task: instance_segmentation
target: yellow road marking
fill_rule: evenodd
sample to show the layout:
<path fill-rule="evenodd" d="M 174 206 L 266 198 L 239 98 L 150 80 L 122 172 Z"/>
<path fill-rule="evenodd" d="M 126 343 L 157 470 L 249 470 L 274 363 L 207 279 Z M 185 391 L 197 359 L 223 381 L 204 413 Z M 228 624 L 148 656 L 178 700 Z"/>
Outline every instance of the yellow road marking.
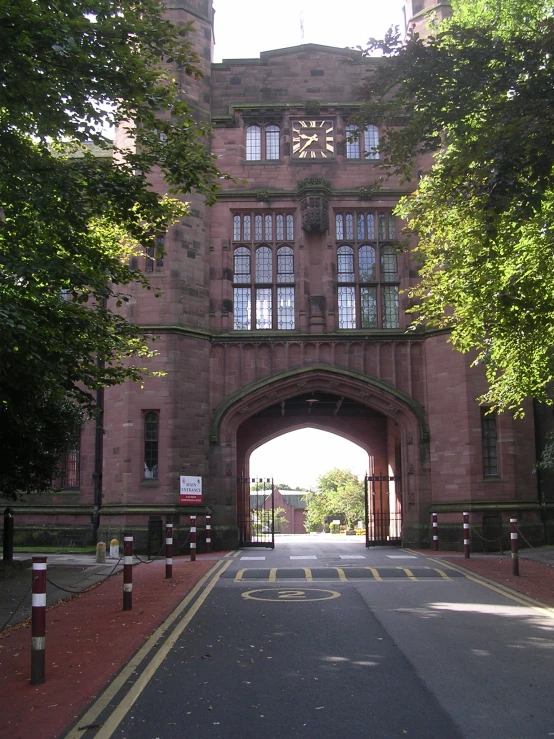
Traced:
<path fill-rule="evenodd" d="M 238 582 L 242 581 L 243 574 L 247 571 L 246 568 L 242 568 L 244 569 L 239 570 L 235 577 L 234 582 Z"/>
<path fill-rule="evenodd" d="M 397 566 L 396 569 L 403 570 L 410 580 L 417 581 L 417 579 L 409 568 Z"/>
<path fill-rule="evenodd" d="M 279 568 L 271 568 L 270 571 L 268 579 L 269 582 L 275 582 L 277 577 L 277 569 Z"/>
<path fill-rule="evenodd" d="M 346 576 L 343 569 L 339 567 L 335 567 L 335 568 L 338 574 L 340 582 L 341 581 L 346 582 L 347 580 Z"/>
<path fill-rule="evenodd" d="M 313 581 L 312 573 L 310 568 L 301 568 L 304 570 L 306 581 L 311 582 Z"/>
<path fill-rule="evenodd" d="M 381 582 L 383 581 L 377 569 L 372 567 L 365 567 L 365 569 L 370 570 L 375 580 Z"/>
<path fill-rule="evenodd" d="M 220 560 L 201 579 L 187 596 L 149 638 L 143 646 L 127 664 L 119 674 L 80 720 L 79 725 L 94 723 L 98 717 L 111 703 L 120 689 L 128 682 L 140 664 L 157 644 L 167 630 L 196 597 L 211 577 L 211 581 L 195 602 L 190 610 L 174 630 L 147 666 L 130 693 L 126 695 L 99 732 L 95 735 L 96 739 L 109 739 L 155 672 L 159 665 L 200 607 L 219 579 L 222 573 L 230 566 L 232 562 Z M 76 725 L 64 739 L 81 739 L 83 734 Z"/>
<path fill-rule="evenodd" d="M 303 603 L 310 602 L 317 602 L 323 600 L 335 599 L 340 597 L 340 593 L 336 591 L 321 589 L 289 590 L 291 589 L 282 590 L 280 589 L 257 589 L 242 593 L 241 597 L 247 600 L 256 600 L 266 602 L 299 602 Z M 276 594 L 276 597 L 260 597 L 260 594 Z M 315 595 L 318 597 L 310 597 L 310 593 Z"/>
<path fill-rule="evenodd" d="M 522 605 L 529 607 L 542 615 L 546 615 L 554 620 L 554 609 L 526 596 L 522 594 L 518 594 L 509 588 L 492 582 L 485 577 L 469 571 L 462 567 L 459 567 L 449 562 L 438 559 L 430 560 L 439 564 L 447 569 L 451 569 L 463 575 L 468 579 L 510 599 Z"/>
<path fill-rule="evenodd" d="M 444 579 L 451 581 L 451 578 L 442 570 L 438 568 L 431 568 L 435 571 Z"/>

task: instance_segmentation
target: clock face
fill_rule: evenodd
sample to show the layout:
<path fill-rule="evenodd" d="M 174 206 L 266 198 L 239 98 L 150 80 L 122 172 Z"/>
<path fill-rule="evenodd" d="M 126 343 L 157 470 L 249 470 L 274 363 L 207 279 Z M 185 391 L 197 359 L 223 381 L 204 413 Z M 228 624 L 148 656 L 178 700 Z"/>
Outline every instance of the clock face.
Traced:
<path fill-rule="evenodd" d="M 330 120 L 315 119 L 292 120 L 292 156 L 296 159 L 304 159 L 308 160 L 333 158 L 335 150 L 334 135 L 334 122 Z"/>

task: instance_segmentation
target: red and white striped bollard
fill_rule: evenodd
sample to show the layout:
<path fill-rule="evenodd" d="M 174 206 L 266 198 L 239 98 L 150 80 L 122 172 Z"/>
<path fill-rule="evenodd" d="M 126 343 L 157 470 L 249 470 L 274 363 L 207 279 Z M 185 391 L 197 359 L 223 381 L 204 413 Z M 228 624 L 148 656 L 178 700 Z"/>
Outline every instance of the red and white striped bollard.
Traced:
<path fill-rule="evenodd" d="M 469 513 L 464 511 L 463 516 L 463 534 L 464 554 L 464 558 L 470 558 L 470 549 L 469 526 Z"/>
<path fill-rule="evenodd" d="M 45 682 L 45 649 L 46 607 L 46 582 L 47 556 L 32 556 L 32 623 L 31 658 L 31 685 L 37 685 Z"/>
<path fill-rule="evenodd" d="M 190 515 L 190 553 L 191 561 L 196 561 L 196 515 Z"/>
<path fill-rule="evenodd" d="M 206 515 L 206 521 L 205 525 L 206 531 L 206 551 L 208 554 L 212 552 L 211 529 L 211 515 Z"/>
<path fill-rule="evenodd" d="M 123 594 L 123 611 L 132 610 L 132 573 L 133 551 L 133 535 L 127 532 L 124 535 L 124 561 Z"/>
<path fill-rule="evenodd" d="M 517 518 L 510 518 L 511 549 L 512 567 L 512 574 L 515 576 L 519 576 L 519 564 L 518 541 L 517 522 Z"/>
<path fill-rule="evenodd" d="M 432 515 L 432 528 L 433 536 L 432 534 L 433 544 L 433 550 L 437 552 L 439 548 L 438 533 L 438 514 L 434 513 Z"/>
<path fill-rule="evenodd" d="M 165 542 L 166 546 L 165 548 L 166 552 L 166 564 L 165 575 L 166 579 L 172 578 L 173 554 L 173 523 L 166 523 L 166 538 Z"/>

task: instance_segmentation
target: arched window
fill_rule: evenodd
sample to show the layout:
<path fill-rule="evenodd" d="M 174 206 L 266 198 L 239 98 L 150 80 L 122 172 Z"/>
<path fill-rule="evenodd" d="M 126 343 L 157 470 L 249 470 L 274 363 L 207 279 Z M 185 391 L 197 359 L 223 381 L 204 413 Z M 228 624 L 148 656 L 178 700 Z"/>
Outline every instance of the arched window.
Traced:
<path fill-rule="evenodd" d="M 268 283 L 272 282 L 272 251 L 268 246 L 263 246 L 256 249 L 256 258 L 255 262 L 256 266 L 256 283 Z"/>
<path fill-rule="evenodd" d="M 248 214 L 238 214 L 233 217 L 233 229 L 236 234 L 240 233 L 243 241 L 253 242 L 254 254 L 248 246 L 237 245 L 233 254 L 233 329 L 240 330 L 295 329 L 294 251 L 292 246 L 282 244 L 282 240 L 293 241 L 293 215 L 289 213 L 267 211 L 259 212 L 254 211 Z"/>
<path fill-rule="evenodd" d="M 280 131 L 278 126 L 274 125 L 270 125 L 265 127 L 265 158 L 268 160 L 279 160 L 279 143 Z"/>
<path fill-rule="evenodd" d="M 379 145 L 379 131 L 377 127 L 373 125 L 369 125 L 364 132 L 364 142 L 365 158 L 372 160 L 379 160 L 379 153 L 378 149 Z"/>
<path fill-rule="evenodd" d="M 246 129 L 246 160 L 261 160 L 261 128 L 257 125 L 249 125 Z"/>
<path fill-rule="evenodd" d="M 337 269 L 338 325 L 341 329 L 364 328 L 383 328 L 392 329 L 399 328 L 399 274 L 397 252 L 389 242 L 395 238 L 396 230 L 395 219 L 392 213 L 373 211 L 335 213 L 337 249 Z M 344 239 L 348 239 L 353 245 L 340 243 Z M 375 238 L 376 224 L 378 239 Z"/>
<path fill-rule="evenodd" d="M 158 479 L 159 434 L 159 413 L 150 411 L 144 414 L 144 479 Z"/>
<path fill-rule="evenodd" d="M 398 277 L 397 262 L 397 255 L 391 246 L 384 246 L 381 251 L 381 280 L 386 282 L 397 281 Z"/>
<path fill-rule="evenodd" d="M 280 247 L 277 251 L 277 282 L 282 283 L 284 282 L 288 283 L 294 281 L 294 263 L 293 248 L 284 246 L 286 247 Z"/>
<path fill-rule="evenodd" d="M 359 248 L 359 276 L 360 282 L 372 282 L 376 280 L 376 269 L 375 248 L 370 246 L 365 245 Z"/>
<path fill-rule="evenodd" d="M 353 125 L 348 125 L 345 130 L 346 134 L 346 157 L 349 159 L 360 159 L 360 149 L 359 130 L 357 126 Z"/>
<path fill-rule="evenodd" d="M 251 283 L 250 253 L 250 250 L 245 247 L 240 247 L 234 250 L 234 276 L 233 278 L 235 283 Z"/>
<path fill-rule="evenodd" d="M 354 253 L 352 247 L 348 246 L 341 246 L 338 250 L 338 282 L 353 282 L 355 278 L 354 271 Z"/>

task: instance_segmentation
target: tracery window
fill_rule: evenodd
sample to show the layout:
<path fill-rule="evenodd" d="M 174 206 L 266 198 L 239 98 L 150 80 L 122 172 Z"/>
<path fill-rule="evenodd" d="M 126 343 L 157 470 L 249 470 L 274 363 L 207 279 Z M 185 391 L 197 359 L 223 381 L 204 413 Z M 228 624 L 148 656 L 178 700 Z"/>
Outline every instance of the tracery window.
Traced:
<path fill-rule="evenodd" d="M 361 133 L 358 126 L 351 124 L 346 126 L 345 130 L 346 138 L 346 159 L 358 159 L 379 160 L 379 131 L 376 125 L 369 125 Z"/>
<path fill-rule="evenodd" d="M 294 247 L 294 214 L 282 212 L 264 212 L 260 213 L 242 213 L 233 215 L 234 265 L 233 277 L 234 289 L 234 330 L 295 329 Z M 254 229 L 249 228 L 254 222 Z"/>
<path fill-rule="evenodd" d="M 390 213 L 357 211 L 353 212 L 338 212 L 335 216 L 335 233 L 337 244 L 338 321 L 340 329 L 371 328 L 399 328 L 398 265 L 396 251 L 391 243 L 396 237 L 395 217 Z"/>
<path fill-rule="evenodd" d="M 251 124 L 246 127 L 246 160 L 252 161 L 269 160 L 280 160 L 280 127 L 274 124 L 266 125 Z"/>

